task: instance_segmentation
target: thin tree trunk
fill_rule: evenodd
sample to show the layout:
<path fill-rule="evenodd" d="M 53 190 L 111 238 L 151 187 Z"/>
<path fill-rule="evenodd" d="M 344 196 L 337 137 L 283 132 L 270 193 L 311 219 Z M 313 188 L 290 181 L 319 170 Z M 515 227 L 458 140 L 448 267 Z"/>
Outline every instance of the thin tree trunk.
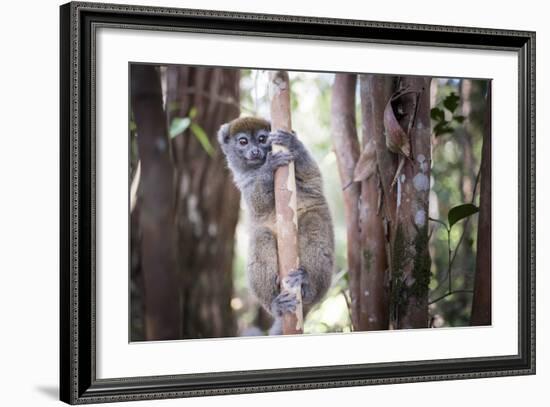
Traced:
<path fill-rule="evenodd" d="M 491 83 L 488 83 L 485 116 L 484 132 L 481 163 L 480 194 L 480 206 L 478 226 L 476 267 L 471 319 L 470 325 L 491 325 L 491 254 L 491 126 Z"/>
<path fill-rule="evenodd" d="M 332 90 L 331 115 L 331 134 L 339 172 L 343 188 L 344 209 L 347 231 L 347 252 L 348 270 L 351 304 L 351 319 L 354 330 L 362 330 L 366 329 L 360 321 L 361 309 L 361 294 L 360 287 L 361 265 L 361 248 L 359 206 L 361 184 L 353 181 L 354 170 L 360 154 L 360 149 L 356 127 L 355 104 L 355 91 L 357 80 L 356 75 L 346 74 L 336 74 Z"/>
<path fill-rule="evenodd" d="M 174 189 L 174 168 L 171 158 L 162 97 L 160 78 L 157 66 L 131 64 L 131 103 L 137 129 L 138 148 L 141 160 L 141 175 L 140 186 L 141 192 L 140 212 L 142 268 L 145 291 L 144 300 L 145 340 L 164 340 L 177 339 L 179 335 L 178 295 L 176 273 L 178 269 L 174 207 L 175 198 Z"/>
<path fill-rule="evenodd" d="M 177 168 L 177 179 L 175 185 L 177 192 L 176 222 L 179 233 L 178 249 L 181 266 L 178 273 L 180 297 L 179 301 L 181 338 L 203 338 L 236 336 L 237 330 L 235 319 L 230 303 L 233 295 L 232 272 L 235 230 L 238 219 L 240 194 L 232 181 L 215 138 L 216 132 L 222 124 L 239 116 L 238 105 L 231 101 L 239 101 L 239 85 L 240 75 L 238 70 L 215 68 L 199 68 L 179 66 L 168 66 L 166 71 L 167 91 L 166 99 L 167 113 L 166 123 L 171 123 L 173 119 L 189 117 L 192 109 L 197 113 L 191 121 L 203 130 L 214 150 L 210 156 L 190 127 L 171 141 Z"/>
<path fill-rule="evenodd" d="M 369 291 L 369 298 L 373 294 L 378 300 L 370 299 L 376 320 L 371 322 L 372 329 L 388 329 L 390 325 L 390 307 L 391 293 L 390 288 L 392 249 L 392 229 L 395 222 L 397 203 L 396 189 L 392 182 L 397 169 L 397 156 L 387 148 L 386 143 L 384 121 L 384 112 L 386 104 L 390 99 L 395 89 L 395 82 L 393 77 L 369 74 L 360 76 L 360 89 L 363 117 L 364 139 L 374 142 L 377 165 L 376 177 L 372 184 L 377 183 L 375 194 L 377 201 L 376 206 L 376 215 L 363 217 L 369 221 L 369 225 L 362 228 L 362 241 L 369 239 L 372 247 L 372 239 L 378 239 L 378 244 L 375 251 L 377 260 L 372 262 L 377 272 L 369 279 L 371 287 L 376 289 Z M 381 242 L 384 249 L 384 258 L 380 258 Z M 380 224 L 375 218 L 380 217 L 382 228 L 382 233 L 380 233 Z M 374 260 L 375 256 L 369 256 Z M 364 200 L 368 200 L 367 195 Z M 373 237 L 369 237 L 372 232 Z"/>
<path fill-rule="evenodd" d="M 298 241 L 298 230 L 295 175 L 294 163 L 292 162 L 287 166 L 279 167 L 274 174 L 275 205 L 277 224 L 277 239 L 279 276 L 281 283 L 281 290 L 293 291 L 298 299 L 298 305 L 295 313 L 288 313 L 283 315 L 283 334 L 297 334 L 303 332 L 303 315 L 301 299 L 301 287 L 290 287 L 285 284 L 285 278 L 289 272 L 298 268 L 299 264 Z M 290 85 L 287 71 L 275 71 L 270 73 L 271 107 L 271 122 L 272 130 L 279 130 L 291 131 L 290 98 Z M 273 145 L 273 152 L 284 151 L 284 147 Z"/>
<path fill-rule="evenodd" d="M 377 169 L 373 175 L 361 183 L 360 218 L 362 271 L 360 282 L 361 306 L 361 330 L 386 330 L 389 326 L 388 262 L 386 240 L 384 228 L 383 190 L 380 172 Z M 378 112 L 375 108 L 375 104 L 386 98 L 378 99 L 381 89 L 375 90 L 373 80 L 364 82 L 364 90 L 361 94 L 363 152 L 371 142 L 376 146 L 377 140 L 377 131 L 383 127 L 382 111 Z M 376 154 L 371 158 L 377 162 Z M 376 80 L 385 81 L 384 77 Z"/>

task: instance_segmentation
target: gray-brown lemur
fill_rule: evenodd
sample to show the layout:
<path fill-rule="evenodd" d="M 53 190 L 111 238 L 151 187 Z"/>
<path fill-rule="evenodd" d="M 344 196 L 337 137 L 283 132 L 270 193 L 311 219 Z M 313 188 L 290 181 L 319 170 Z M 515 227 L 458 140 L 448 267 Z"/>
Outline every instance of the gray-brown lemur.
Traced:
<path fill-rule="evenodd" d="M 298 236 L 300 267 L 289 273 L 288 280 L 290 285 L 301 284 L 304 316 L 314 304 L 320 301 L 330 286 L 334 262 L 334 241 L 332 221 L 328 205 L 323 194 L 321 174 L 316 163 L 300 140 L 293 134 L 280 130 L 270 132 L 270 123 L 264 119 L 252 117 L 247 117 L 234 120 L 221 126 L 218 135 L 218 140 L 225 155 L 235 183 L 240 190 L 246 204 L 250 221 L 249 259 L 247 265 L 247 272 L 250 287 L 265 309 L 273 315 L 275 322 L 269 334 L 281 334 L 281 317 L 283 313 L 295 311 L 297 300 L 295 296 L 287 292 L 280 293 L 278 270 L 274 192 L 274 172 L 278 167 L 286 165 L 291 161 L 295 162 L 297 192 Z M 271 153 L 271 143 L 286 146 L 289 152 Z"/>

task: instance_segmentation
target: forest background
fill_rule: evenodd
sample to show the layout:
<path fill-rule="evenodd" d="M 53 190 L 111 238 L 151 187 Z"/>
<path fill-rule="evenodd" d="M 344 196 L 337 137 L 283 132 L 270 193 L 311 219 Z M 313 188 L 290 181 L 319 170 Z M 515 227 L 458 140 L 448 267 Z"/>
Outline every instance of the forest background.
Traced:
<path fill-rule="evenodd" d="M 131 340 L 221 337 L 264 334 L 272 322 L 247 288 L 245 271 L 248 237 L 244 209 L 214 137 L 220 124 L 242 115 L 269 117 L 269 70 L 144 65 L 145 70 L 132 78 L 132 114 L 130 118 L 131 246 Z M 489 81 L 454 78 L 422 78 L 427 84 L 423 97 L 429 101 L 430 143 L 430 173 L 428 238 L 429 266 L 426 299 L 428 317 L 426 327 L 453 327 L 471 325 L 478 246 L 478 215 L 484 135 L 491 143 L 487 117 L 490 112 Z M 380 308 L 389 321 L 382 327 L 370 328 L 354 316 L 353 276 L 350 272 L 349 232 L 350 220 L 346 218 L 345 194 L 350 191 L 349 183 L 343 179 L 335 142 L 338 138 L 335 115 L 342 114 L 335 106 L 341 106 L 342 86 L 348 89 L 347 99 L 352 101 L 353 119 L 359 148 L 365 151 L 366 103 L 387 105 L 392 93 L 376 99 L 373 84 L 384 79 L 394 85 L 396 94 L 408 78 L 377 75 L 337 75 L 330 73 L 297 72 L 289 71 L 293 128 L 312 153 L 322 171 L 325 191 L 335 226 L 337 268 L 332 286 L 324 300 L 307 317 L 304 333 L 350 332 L 354 330 L 399 328 L 391 320 L 396 282 L 387 263 L 381 278 L 384 296 L 375 300 L 387 304 Z M 144 117 L 144 105 L 148 116 L 141 123 L 144 135 L 149 127 L 153 136 L 149 144 L 140 136 L 140 117 Z M 166 141 L 165 154 L 155 155 L 153 148 Z M 484 251 L 482 255 L 490 257 L 490 251 Z"/>

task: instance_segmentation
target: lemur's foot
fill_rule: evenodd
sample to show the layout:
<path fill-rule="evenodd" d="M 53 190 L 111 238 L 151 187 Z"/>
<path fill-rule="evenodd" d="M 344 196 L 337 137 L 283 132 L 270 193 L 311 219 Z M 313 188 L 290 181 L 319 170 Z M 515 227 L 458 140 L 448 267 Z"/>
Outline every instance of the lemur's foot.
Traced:
<path fill-rule="evenodd" d="M 290 287 L 300 286 L 301 288 L 302 301 L 305 303 L 309 303 L 313 298 L 313 294 L 307 272 L 301 265 L 296 270 L 292 270 L 285 279 L 286 284 Z"/>
<path fill-rule="evenodd" d="M 295 294 L 288 291 L 282 291 L 273 301 L 271 307 L 272 315 L 280 317 L 286 313 L 292 313 L 296 311 L 297 306 L 298 302 Z"/>
<path fill-rule="evenodd" d="M 290 271 L 286 278 L 285 279 L 286 284 L 287 284 L 291 287 L 295 287 L 299 285 L 302 285 L 305 279 L 306 275 L 305 269 L 303 267 L 299 267 L 295 270 Z"/>

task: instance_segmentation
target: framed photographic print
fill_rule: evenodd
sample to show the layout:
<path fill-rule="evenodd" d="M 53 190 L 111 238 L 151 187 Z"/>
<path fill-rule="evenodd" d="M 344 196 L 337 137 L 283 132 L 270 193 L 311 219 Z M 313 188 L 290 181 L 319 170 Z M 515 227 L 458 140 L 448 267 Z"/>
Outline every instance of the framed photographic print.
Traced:
<path fill-rule="evenodd" d="M 533 32 L 425 25 L 72 2 L 61 6 L 61 310 L 61 400 L 72 404 L 530 374 L 535 372 L 535 37 Z"/>

